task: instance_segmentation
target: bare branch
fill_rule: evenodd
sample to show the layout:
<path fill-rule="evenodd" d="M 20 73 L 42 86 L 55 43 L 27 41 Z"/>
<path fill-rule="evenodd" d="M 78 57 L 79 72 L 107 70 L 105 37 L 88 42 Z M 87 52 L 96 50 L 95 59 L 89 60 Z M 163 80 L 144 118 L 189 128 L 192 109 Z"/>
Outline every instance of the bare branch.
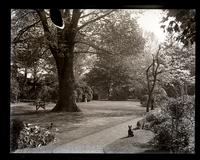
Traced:
<path fill-rule="evenodd" d="M 95 13 L 95 11 L 94 11 L 92 12 L 91 12 L 87 14 L 80 17 L 80 18 L 84 18 L 91 15 Z"/>
<path fill-rule="evenodd" d="M 87 51 L 75 51 L 74 54 L 86 53 L 99 54 L 97 52 Z"/>
<path fill-rule="evenodd" d="M 21 19 L 28 15 L 28 14 L 33 13 L 34 13 L 34 11 L 30 11 L 25 13 L 17 19 L 16 23 Z"/>
<path fill-rule="evenodd" d="M 106 49 L 101 48 L 94 44 L 90 42 L 77 41 L 74 43 L 79 43 L 84 44 L 90 46 L 95 49 L 98 50 L 100 50 L 108 54 L 114 55 L 115 54 L 111 52 L 106 50 Z"/>
<path fill-rule="evenodd" d="M 50 48 L 51 52 L 56 60 L 57 62 L 58 58 L 58 54 L 57 56 L 58 49 L 55 42 L 54 38 L 53 38 L 51 33 L 49 29 L 49 27 L 47 21 L 46 13 L 45 13 L 44 9 L 36 9 L 37 12 L 39 16 L 42 23 L 45 37 L 47 41 L 47 45 L 49 45 L 49 50 Z"/>
<path fill-rule="evenodd" d="M 19 41 L 21 36 L 27 31 L 34 26 L 40 22 L 40 20 L 39 20 L 34 23 L 26 27 L 19 31 L 19 34 L 14 38 L 13 43 L 18 43 L 18 41 Z"/>
<path fill-rule="evenodd" d="M 42 21 L 42 25 L 43 25 L 44 32 L 46 32 L 50 33 L 49 28 L 47 21 L 46 15 L 44 9 L 36 9 L 37 12 L 39 16 L 41 21 Z"/>
<path fill-rule="evenodd" d="M 78 27 L 78 30 L 82 29 L 84 27 L 89 24 L 99 20 L 104 17 L 108 15 L 114 11 L 115 10 L 112 10 L 107 13 L 96 18 L 89 21 L 82 25 L 83 26 Z"/>

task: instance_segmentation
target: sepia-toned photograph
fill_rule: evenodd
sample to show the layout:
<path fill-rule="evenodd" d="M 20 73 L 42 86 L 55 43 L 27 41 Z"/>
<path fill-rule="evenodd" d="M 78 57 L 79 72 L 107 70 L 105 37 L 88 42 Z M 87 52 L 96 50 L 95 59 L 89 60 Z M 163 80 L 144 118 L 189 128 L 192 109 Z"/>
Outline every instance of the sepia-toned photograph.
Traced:
<path fill-rule="evenodd" d="M 11 9 L 10 72 L 10 153 L 69 153 L 132 154 L 195 154 L 195 67 L 196 23 L 195 19 L 196 9 Z"/>

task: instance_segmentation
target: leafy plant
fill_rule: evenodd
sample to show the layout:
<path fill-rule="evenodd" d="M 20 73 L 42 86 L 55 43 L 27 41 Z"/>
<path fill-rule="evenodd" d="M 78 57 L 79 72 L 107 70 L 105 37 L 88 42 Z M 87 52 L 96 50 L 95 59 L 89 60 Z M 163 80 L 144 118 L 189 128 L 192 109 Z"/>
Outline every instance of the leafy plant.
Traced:
<path fill-rule="evenodd" d="M 11 101 L 13 102 L 17 101 L 17 98 L 20 92 L 19 85 L 18 81 L 14 78 L 12 76 L 11 81 Z"/>
<path fill-rule="evenodd" d="M 194 97 L 186 96 L 183 97 L 173 98 L 169 98 L 167 99 L 162 107 L 162 115 L 166 116 L 166 117 L 165 121 L 156 125 L 154 125 L 153 130 L 156 135 L 155 138 L 155 142 L 156 146 L 159 150 L 163 150 L 168 151 L 175 153 L 189 153 L 194 151 L 194 144 L 192 147 L 191 139 L 194 138 Z M 150 116 L 149 119 L 157 119 L 154 117 Z"/>
<path fill-rule="evenodd" d="M 27 148 L 33 148 L 42 146 L 46 145 L 51 142 L 55 140 L 55 136 L 54 133 L 49 130 L 50 129 L 43 128 L 39 126 L 33 126 L 27 125 L 20 133 L 20 135 L 18 141 L 18 149 Z"/>
<path fill-rule="evenodd" d="M 18 147 L 18 139 L 20 135 L 21 130 L 25 127 L 24 126 L 23 121 L 22 121 L 19 119 L 12 119 L 11 121 L 11 125 L 10 132 L 11 130 L 10 137 L 10 145 L 11 151 L 13 151 L 17 149 Z"/>
<path fill-rule="evenodd" d="M 143 107 L 147 107 L 146 106 L 148 98 L 148 95 L 145 95 L 140 98 L 140 102 Z"/>
<path fill-rule="evenodd" d="M 79 81 L 81 82 L 77 82 L 75 86 L 75 92 L 74 90 L 75 94 L 75 97 L 77 102 L 84 102 L 85 100 L 86 97 L 88 102 L 89 101 L 92 100 L 93 96 L 93 92 L 91 88 L 86 84 L 88 83 L 83 82 Z"/>

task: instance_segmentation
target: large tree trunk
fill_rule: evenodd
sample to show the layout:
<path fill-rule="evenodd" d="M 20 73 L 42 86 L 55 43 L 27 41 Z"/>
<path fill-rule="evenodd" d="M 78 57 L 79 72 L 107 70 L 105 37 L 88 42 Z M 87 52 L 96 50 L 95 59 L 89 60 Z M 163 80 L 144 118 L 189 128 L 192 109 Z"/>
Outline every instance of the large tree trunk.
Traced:
<path fill-rule="evenodd" d="M 51 110 L 57 112 L 61 111 L 72 112 L 76 112 L 81 110 L 77 107 L 75 100 L 74 87 L 75 82 L 73 72 L 73 66 L 71 66 L 71 62 L 68 62 L 68 64 L 66 64 L 66 69 L 61 70 L 63 71 L 58 71 L 59 83 L 59 97 L 56 106 Z M 69 61 L 71 61 L 70 59 Z"/>
<path fill-rule="evenodd" d="M 73 60 L 74 56 L 73 51 L 73 45 L 65 45 L 69 47 L 66 50 L 65 46 L 62 52 L 67 52 L 67 56 L 57 58 L 56 61 L 58 75 L 59 85 L 59 97 L 56 106 L 51 110 L 54 112 L 59 112 L 63 111 L 70 112 L 77 112 L 81 110 L 77 107 L 75 100 L 75 92 L 74 94 L 75 81 L 73 69 Z"/>
<path fill-rule="evenodd" d="M 57 34 L 52 34 L 47 21 L 46 14 L 44 10 L 39 9 L 37 10 L 36 10 L 39 16 L 43 26 L 45 38 L 46 38 L 46 42 L 48 45 L 55 59 L 57 68 L 59 84 L 59 98 L 56 105 L 56 106 L 51 110 L 56 112 L 58 111 L 62 111 L 73 112 L 80 111 L 77 106 L 75 102 L 74 85 L 75 82 L 73 70 L 74 51 L 75 39 L 77 31 L 81 28 L 78 28 L 78 22 L 82 12 L 81 11 L 80 9 L 74 9 L 71 14 L 69 9 L 66 9 L 65 12 L 61 12 L 62 14 L 60 15 L 58 10 L 57 14 L 54 15 L 54 19 L 55 18 L 63 19 L 59 16 L 63 16 L 66 20 L 62 23 L 66 23 L 63 29 L 61 29 L 57 28 Z M 53 18 L 53 15 L 50 17 Z M 54 36 L 57 35 L 57 37 Z"/>

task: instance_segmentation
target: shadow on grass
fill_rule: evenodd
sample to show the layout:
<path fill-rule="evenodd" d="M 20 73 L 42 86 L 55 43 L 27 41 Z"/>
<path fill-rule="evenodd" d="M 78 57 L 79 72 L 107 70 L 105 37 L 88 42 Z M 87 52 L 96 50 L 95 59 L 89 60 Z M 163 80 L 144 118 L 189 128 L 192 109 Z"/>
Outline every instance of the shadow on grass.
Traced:
<path fill-rule="evenodd" d="M 126 136 L 121 138 L 120 139 L 132 138 L 127 136 Z"/>
<path fill-rule="evenodd" d="M 17 116 L 30 115 L 39 115 L 43 114 L 52 113 L 51 110 L 45 110 L 37 111 L 33 111 L 27 110 L 29 111 L 18 113 L 12 113 L 12 116 Z"/>

